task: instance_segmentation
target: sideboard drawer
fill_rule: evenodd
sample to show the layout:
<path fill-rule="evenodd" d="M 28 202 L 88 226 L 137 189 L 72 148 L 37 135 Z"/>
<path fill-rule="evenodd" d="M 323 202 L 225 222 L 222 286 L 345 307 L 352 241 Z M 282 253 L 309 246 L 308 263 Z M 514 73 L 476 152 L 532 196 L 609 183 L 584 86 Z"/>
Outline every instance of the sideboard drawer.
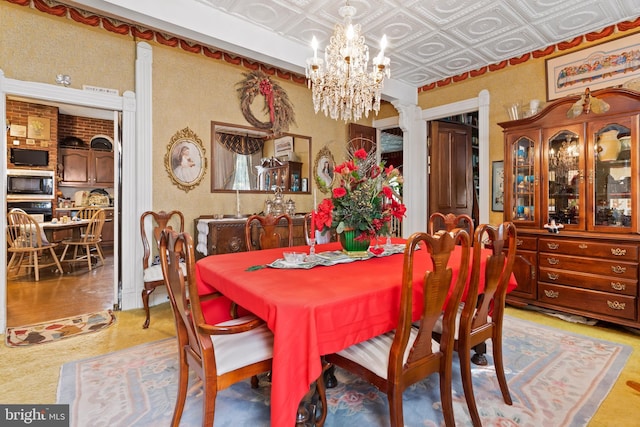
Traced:
<path fill-rule="evenodd" d="M 576 287 L 601 291 L 625 295 L 635 296 L 637 293 L 637 280 L 624 279 L 607 276 L 595 275 L 587 273 L 541 267 L 539 274 L 539 280 L 545 282 L 559 284 L 570 285 Z"/>
<path fill-rule="evenodd" d="M 626 279 L 637 280 L 638 269 L 638 265 L 635 263 L 604 259 L 598 260 L 580 258 L 573 256 L 552 254 L 548 253 L 540 253 L 538 258 L 539 260 L 539 268 L 550 268 L 603 275 L 618 279 Z"/>
<path fill-rule="evenodd" d="M 541 252 L 550 252 L 563 254 L 602 258 L 618 259 L 632 262 L 638 260 L 638 247 L 634 245 L 622 244 L 618 244 L 614 242 L 594 242 L 586 240 L 567 240 L 559 239 L 541 238 L 539 243 Z"/>
<path fill-rule="evenodd" d="M 517 250 L 534 250 L 534 252 L 537 248 L 537 240 L 535 237 L 525 236 L 517 236 L 516 240 Z"/>
<path fill-rule="evenodd" d="M 595 313 L 631 320 L 635 320 L 636 316 L 636 300 L 634 297 L 590 290 L 569 287 L 544 283 L 539 283 L 538 288 L 538 300 L 545 303 Z"/>

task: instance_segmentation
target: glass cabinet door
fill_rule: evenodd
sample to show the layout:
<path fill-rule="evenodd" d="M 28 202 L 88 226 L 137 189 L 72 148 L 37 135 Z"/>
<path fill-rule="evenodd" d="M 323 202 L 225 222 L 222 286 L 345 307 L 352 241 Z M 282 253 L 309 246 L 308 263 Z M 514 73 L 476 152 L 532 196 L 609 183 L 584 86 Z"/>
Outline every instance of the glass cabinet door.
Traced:
<path fill-rule="evenodd" d="M 593 152 L 590 160 L 590 164 L 592 177 L 590 177 L 591 187 L 590 192 L 593 199 L 592 217 L 590 220 L 593 230 L 616 232 L 624 232 L 626 227 L 630 231 L 632 227 L 632 210 L 634 206 L 632 199 L 633 192 L 632 165 L 632 143 L 631 121 L 628 116 L 618 121 L 604 122 L 592 122 L 589 129 L 593 139 Z"/>
<path fill-rule="evenodd" d="M 532 222 L 539 222 L 536 211 L 538 178 L 536 171 L 536 161 L 534 141 L 528 137 L 522 136 L 514 141 L 511 145 L 511 158 L 513 170 L 512 178 L 510 185 L 511 200 L 508 206 L 512 206 L 511 218 L 515 221 Z"/>
<path fill-rule="evenodd" d="M 547 169 L 546 174 L 548 181 L 547 206 L 547 218 L 542 219 L 548 222 L 555 221 L 556 224 L 561 224 L 566 228 L 585 229 L 583 210 L 585 206 L 584 199 L 584 162 L 581 155 L 583 150 L 579 134 L 570 129 L 556 130 L 549 136 L 545 135 L 546 143 L 545 147 L 547 159 Z"/>

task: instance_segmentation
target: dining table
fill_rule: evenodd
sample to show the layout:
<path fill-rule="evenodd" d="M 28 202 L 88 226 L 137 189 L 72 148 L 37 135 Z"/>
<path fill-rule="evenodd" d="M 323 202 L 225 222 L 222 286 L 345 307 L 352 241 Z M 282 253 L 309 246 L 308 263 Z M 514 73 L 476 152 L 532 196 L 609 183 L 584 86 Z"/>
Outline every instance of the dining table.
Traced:
<path fill-rule="evenodd" d="M 86 219 L 79 220 L 71 219 L 65 222 L 58 219 L 56 222 L 51 221 L 40 223 L 40 227 L 44 232 L 48 242 L 52 243 L 56 243 L 54 237 L 54 232 L 59 231 L 68 230 L 72 230 L 73 238 L 77 238 L 80 236 L 81 230 L 87 226 L 90 222 L 90 220 Z"/>
<path fill-rule="evenodd" d="M 274 334 L 271 394 L 271 426 L 295 426 L 299 403 L 322 372 L 321 356 L 332 353 L 391 330 L 397 326 L 403 270 L 404 239 L 397 238 L 379 255 L 349 259 L 341 255 L 339 243 L 334 242 L 315 246 L 317 257 L 322 256 L 322 263 L 315 262 L 292 265 L 283 260 L 283 251 L 309 252 L 309 246 L 273 249 L 208 256 L 197 261 L 195 267 L 198 290 L 201 295 L 217 290 L 230 300 L 264 320 Z M 417 251 L 414 261 L 414 319 L 420 318 L 424 274 L 432 265 L 427 249 Z M 206 307 L 202 304 L 205 318 L 209 324 L 221 321 L 229 316 L 228 306 L 212 304 Z M 462 251 L 458 245 L 452 254 L 453 284 L 459 272 L 457 268 Z M 515 289 L 516 283 L 512 275 L 508 290 Z"/>

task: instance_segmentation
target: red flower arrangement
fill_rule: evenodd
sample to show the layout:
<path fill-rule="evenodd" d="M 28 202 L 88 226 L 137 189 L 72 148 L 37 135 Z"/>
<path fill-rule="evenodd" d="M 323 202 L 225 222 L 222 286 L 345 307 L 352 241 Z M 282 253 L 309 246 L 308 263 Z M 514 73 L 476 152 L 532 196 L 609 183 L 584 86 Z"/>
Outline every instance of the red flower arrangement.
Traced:
<path fill-rule="evenodd" d="M 391 166 L 385 167 L 384 163 L 370 165 L 367 160 L 369 156 L 365 150 L 361 149 L 354 153 L 354 158 L 336 166 L 334 171 L 338 176 L 339 186 L 333 189 L 332 197 L 323 199 L 317 208 L 314 218 L 314 227 L 324 233 L 330 228 L 335 227 L 337 233 L 341 233 L 349 227 L 359 232 L 355 240 L 371 240 L 377 236 L 390 234 L 390 221 L 395 218 L 401 221 L 404 217 L 406 212 L 406 207 L 401 201 L 401 191 L 403 180 L 399 170 Z"/>

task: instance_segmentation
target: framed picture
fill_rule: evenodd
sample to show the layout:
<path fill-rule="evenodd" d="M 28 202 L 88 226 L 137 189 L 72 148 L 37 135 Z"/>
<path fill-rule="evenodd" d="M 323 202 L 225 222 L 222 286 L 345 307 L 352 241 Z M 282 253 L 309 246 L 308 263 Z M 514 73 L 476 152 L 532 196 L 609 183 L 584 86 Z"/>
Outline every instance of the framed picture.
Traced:
<path fill-rule="evenodd" d="M 33 139 L 46 140 L 50 140 L 50 121 L 48 118 L 28 116 L 28 123 L 27 138 Z"/>
<path fill-rule="evenodd" d="M 274 140 L 274 157 L 288 156 L 289 152 L 293 152 L 293 136 L 284 136 Z"/>
<path fill-rule="evenodd" d="M 640 68 L 638 61 L 640 54 L 640 32 L 632 35 L 614 40 L 564 55 L 546 60 L 547 97 L 548 101 L 570 95 L 583 93 L 586 88 L 593 90 L 621 85 L 629 81 L 640 77 Z"/>
<path fill-rule="evenodd" d="M 170 142 L 167 147 L 164 161 L 167 172 L 172 182 L 181 189 L 187 192 L 196 187 L 203 179 L 206 171 L 207 161 L 203 144 L 199 137 L 191 130 L 187 127 L 179 131 L 172 137 Z"/>
<path fill-rule="evenodd" d="M 321 192 L 326 193 L 331 191 L 335 176 L 334 171 L 335 165 L 335 161 L 331 152 L 327 147 L 323 147 L 316 156 L 314 164 L 314 175 L 316 183 Z"/>
<path fill-rule="evenodd" d="M 492 210 L 501 212 L 504 211 L 504 161 L 493 161 L 492 166 Z"/>

